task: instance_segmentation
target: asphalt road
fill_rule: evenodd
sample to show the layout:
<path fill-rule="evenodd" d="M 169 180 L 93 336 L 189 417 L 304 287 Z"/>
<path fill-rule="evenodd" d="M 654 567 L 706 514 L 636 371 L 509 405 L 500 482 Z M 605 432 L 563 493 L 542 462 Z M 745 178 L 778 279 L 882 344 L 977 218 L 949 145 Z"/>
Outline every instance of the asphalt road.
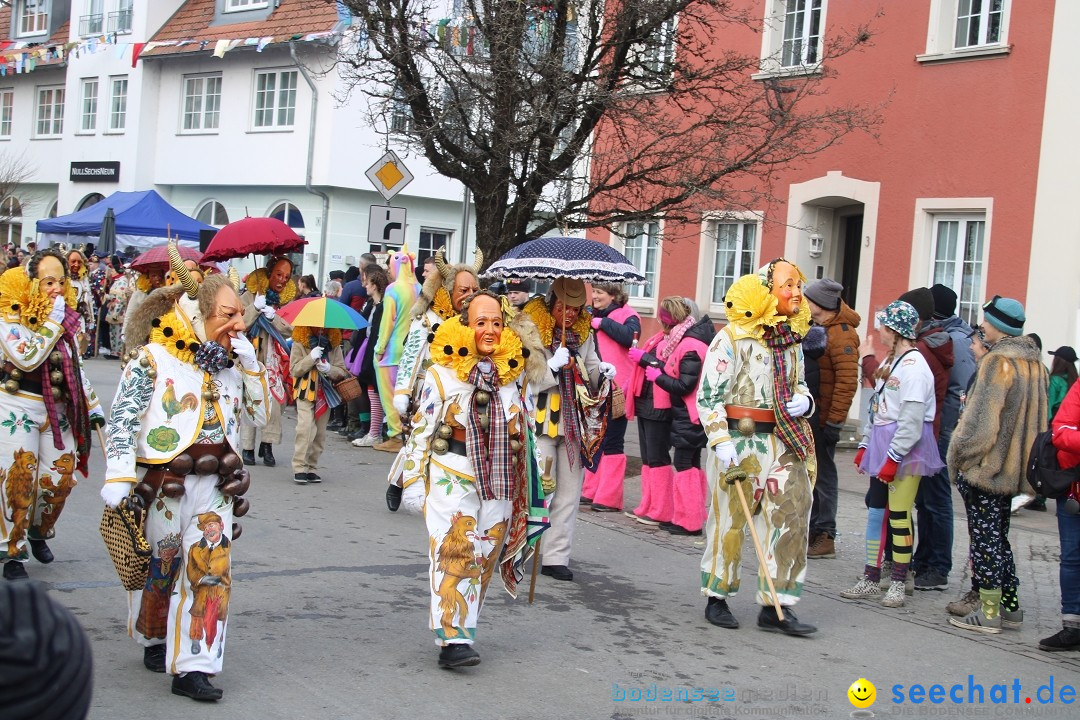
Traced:
<path fill-rule="evenodd" d="M 1013 534 L 1022 579 L 1021 596 L 1028 617 L 1024 629 L 995 636 L 969 635 L 946 624 L 943 604 L 961 593 L 959 569 L 948 592 L 917 593 L 902 610 L 887 610 L 872 602 L 840 600 L 838 593 L 862 571 L 863 479 L 844 473 L 838 559 L 811 562 L 799 617 L 820 627 L 813 638 L 789 638 L 756 629 L 756 608 L 747 592 L 731 602 L 743 628 L 728 632 L 705 623 L 698 583 L 701 548 L 690 538 L 675 538 L 614 514 L 582 512 L 575 540 L 571 584 L 540 576 L 534 605 L 509 598 L 494 581 L 476 634 L 482 665 L 454 672 L 436 668 L 437 649 L 427 625 L 426 537 L 420 517 L 388 513 L 383 498 L 390 455 L 352 446 L 332 435 L 322 460 L 321 485 L 296 486 L 289 465 L 295 413 L 288 413 L 277 467 L 255 469 L 243 537 L 234 545 L 234 579 L 225 670 L 214 682 L 226 692 L 222 702 L 207 706 L 169 694 L 169 678 L 143 669 L 140 648 L 124 634 L 125 598 L 97 532 L 103 460 L 96 448 L 89 478 L 76 487 L 51 545 L 58 559 L 51 565 L 28 564 L 31 576 L 50 585 L 55 597 L 76 612 L 92 639 L 96 669 L 92 718 L 103 720 L 173 716 L 241 719 L 454 718 L 810 717 L 849 718 L 848 686 L 864 676 L 877 686 L 877 700 L 869 710 L 879 716 L 1076 717 L 1076 710 L 1061 702 L 1063 685 L 1080 686 L 1080 653 L 1048 654 L 1035 649 L 1036 640 L 1060 629 L 1057 587 L 1057 535 L 1051 514 L 1021 513 Z M 87 373 L 102 397 L 112 399 L 120 369 L 117 361 L 91 360 Z M 943 684 L 945 701 L 914 703 L 907 698 L 909 686 Z M 956 566 L 962 567 L 967 546 L 962 518 L 957 523 Z M 1055 703 L 1041 705 L 1038 687 L 1053 682 Z M 994 684 L 1006 684 L 1008 704 L 991 704 Z M 744 575 L 752 578 L 756 559 L 748 544 L 744 553 Z M 967 684 L 984 686 L 984 704 L 970 704 L 978 695 Z M 666 690 L 686 701 L 650 700 Z M 959 705 L 948 698 L 952 684 L 959 684 Z M 896 705 L 894 685 L 903 686 L 905 702 Z M 637 479 L 628 480 L 628 494 L 636 493 Z"/>

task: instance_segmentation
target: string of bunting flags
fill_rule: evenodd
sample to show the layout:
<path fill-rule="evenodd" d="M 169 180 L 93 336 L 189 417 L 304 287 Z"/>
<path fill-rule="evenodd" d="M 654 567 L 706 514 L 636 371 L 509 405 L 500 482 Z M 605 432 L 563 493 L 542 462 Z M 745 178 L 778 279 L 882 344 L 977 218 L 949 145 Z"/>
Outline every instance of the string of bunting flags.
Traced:
<path fill-rule="evenodd" d="M 118 59 L 130 57 L 133 69 L 142 54 L 159 47 L 180 47 L 197 44 L 199 51 L 210 48 L 213 56 L 220 58 L 237 47 L 255 47 L 257 52 L 262 52 L 268 45 L 292 41 L 309 42 L 325 39 L 341 33 L 334 31 L 325 31 L 276 37 L 272 36 L 243 38 L 195 39 L 142 42 L 119 42 L 115 34 L 84 38 L 78 41 L 52 45 L 36 45 L 31 47 L 27 42 L 0 41 L 0 76 L 33 72 L 39 65 L 53 65 L 72 57 L 78 58 L 84 55 L 93 55 L 113 51 Z"/>

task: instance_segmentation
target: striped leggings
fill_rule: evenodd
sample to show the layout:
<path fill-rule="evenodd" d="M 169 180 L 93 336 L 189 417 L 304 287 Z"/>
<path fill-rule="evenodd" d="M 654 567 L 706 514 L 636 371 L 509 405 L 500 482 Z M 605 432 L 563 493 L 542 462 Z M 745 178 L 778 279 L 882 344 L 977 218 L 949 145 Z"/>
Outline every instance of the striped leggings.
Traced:
<path fill-rule="evenodd" d="M 914 475 L 895 478 L 891 483 L 883 483 L 875 477 L 870 478 L 870 486 L 866 495 L 868 510 L 866 533 L 866 575 L 872 579 L 880 579 L 880 569 L 883 557 L 882 540 L 886 532 L 886 518 L 888 522 L 888 533 L 892 543 L 893 579 L 903 581 L 906 577 L 908 566 L 911 560 L 913 545 L 912 511 L 921 477 Z"/>

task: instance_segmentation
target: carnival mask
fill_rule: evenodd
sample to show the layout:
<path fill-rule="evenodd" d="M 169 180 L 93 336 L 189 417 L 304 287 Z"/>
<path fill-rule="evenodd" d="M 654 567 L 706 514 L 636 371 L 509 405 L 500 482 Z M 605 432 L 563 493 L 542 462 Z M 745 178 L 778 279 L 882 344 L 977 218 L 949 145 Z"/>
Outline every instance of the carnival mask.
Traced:
<path fill-rule="evenodd" d="M 36 278 L 39 282 L 39 291 L 53 300 L 64 293 L 65 272 L 62 263 L 53 256 L 45 255 L 38 263 L 37 267 Z"/>
<path fill-rule="evenodd" d="M 500 342 L 504 326 L 504 320 L 500 302 L 494 298 L 486 295 L 477 296 L 469 305 L 469 328 L 474 332 L 475 342 L 478 354 L 482 356 L 490 356 Z"/>
<path fill-rule="evenodd" d="M 777 313 L 792 318 L 799 314 L 803 300 L 803 285 L 801 272 L 796 266 L 786 261 L 779 261 L 772 267 L 772 281 L 771 294 L 778 298 Z"/>
<path fill-rule="evenodd" d="M 476 277 L 470 272 L 463 270 L 458 272 L 455 278 L 451 295 L 451 302 L 453 307 L 456 312 L 460 311 L 466 300 L 479 292 L 479 288 Z"/>
<path fill-rule="evenodd" d="M 291 277 L 292 269 L 291 263 L 286 259 L 279 259 L 274 265 L 269 275 L 268 283 L 270 289 L 278 293 L 282 292 Z"/>

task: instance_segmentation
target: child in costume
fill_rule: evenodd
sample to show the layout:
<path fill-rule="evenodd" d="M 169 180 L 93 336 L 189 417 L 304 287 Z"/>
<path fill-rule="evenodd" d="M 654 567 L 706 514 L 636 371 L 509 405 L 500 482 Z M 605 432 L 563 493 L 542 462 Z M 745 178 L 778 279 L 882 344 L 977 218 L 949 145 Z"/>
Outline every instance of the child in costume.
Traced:
<path fill-rule="evenodd" d="M 332 385 L 350 375 L 344 363 L 341 330 L 294 326 L 289 368 L 293 378 L 293 396 L 297 406 L 296 438 L 293 460 L 294 480 L 297 484 L 318 483 L 322 480 L 315 471 L 324 446 L 330 409 L 341 404 L 341 399 Z"/>

